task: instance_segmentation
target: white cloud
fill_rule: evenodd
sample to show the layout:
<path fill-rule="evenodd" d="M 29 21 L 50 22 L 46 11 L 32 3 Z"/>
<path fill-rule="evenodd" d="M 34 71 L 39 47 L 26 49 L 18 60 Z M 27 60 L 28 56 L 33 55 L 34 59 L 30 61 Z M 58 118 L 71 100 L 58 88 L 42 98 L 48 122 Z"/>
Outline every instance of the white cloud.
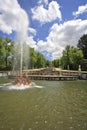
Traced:
<path fill-rule="evenodd" d="M 40 24 L 45 24 L 45 23 L 53 21 L 57 19 L 61 20 L 62 18 L 59 4 L 55 1 L 53 1 L 49 3 L 48 8 L 49 9 L 45 9 L 43 5 L 41 5 L 31 9 L 33 16 L 32 17 L 33 19 L 38 21 L 42 23 Z"/>
<path fill-rule="evenodd" d="M 43 4 L 48 5 L 48 0 L 39 0 L 38 3 L 39 4 Z"/>
<path fill-rule="evenodd" d="M 35 49 L 36 49 L 36 43 L 33 39 L 33 36 L 29 36 L 28 38 L 27 36 L 26 42 L 29 46 Z"/>
<path fill-rule="evenodd" d="M 17 1 L 18 0 L 3 0 L 1 1 L 0 2 L 0 30 L 3 32 L 7 34 L 11 34 L 13 32 L 11 31 L 16 31 L 18 40 L 25 41 L 28 34 L 28 30 L 29 22 L 28 17 L 26 13 L 20 6 Z"/>
<path fill-rule="evenodd" d="M 65 48 L 66 45 L 77 46 L 78 41 L 79 39 L 82 35 L 87 33 L 87 20 L 83 20 L 83 21 L 80 19 L 76 20 L 72 20 L 59 25 L 57 24 L 55 24 L 51 27 L 50 32 L 45 42 L 43 41 L 38 41 L 36 49 L 37 50 L 41 52 L 47 50 L 47 52 L 52 54 L 53 59 L 59 58 L 62 54 L 62 52 Z"/>
<path fill-rule="evenodd" d="M 87 12 L 87 4 L 84 4 L 86 5 L 80 6 L 78 7 L 78 11 L 74 12 L 73 11 L 73 15 L 77 17 L 77 16 L 86 12 Z"/>
<path fill-rule="evenodd" d="M 5 33 L 9 35 L 14 31 L 16 32 L 16 40 L 21 42 L 25 42 L 30 45 L 30 46 L 35 48 L 35 46 L 36 42 L 33 40 L 33 36 L 36 35 L 36 30 L 32 28 L 29 27 L 29 19 L 26 12 L 21 8 L 17 0 L 2 0 L 2 1 L 0 0 L 0 30 L 4 33 Z"/>
<path fill-rule="evenodd" d="M 34 35 L 36 35 L 36 30 L 33 28 L 29 27 L 28 31 L 29 29 L 29 34 Z"/>

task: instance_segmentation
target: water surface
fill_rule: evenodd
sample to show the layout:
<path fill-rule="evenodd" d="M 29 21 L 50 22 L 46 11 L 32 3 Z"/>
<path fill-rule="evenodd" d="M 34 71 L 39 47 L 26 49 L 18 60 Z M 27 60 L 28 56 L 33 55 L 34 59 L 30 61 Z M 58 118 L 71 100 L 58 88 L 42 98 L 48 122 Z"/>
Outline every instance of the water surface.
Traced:
<path fill-rule="evenodd" d="M 44 87 L 42 88 L 38 88 L 34 87 L 26 90 L 7 90 L 9 91 L 0 90 L 0 130 L 87 130 L 87 81 L 34 81 L 37 85 L 42 86 Z"/>

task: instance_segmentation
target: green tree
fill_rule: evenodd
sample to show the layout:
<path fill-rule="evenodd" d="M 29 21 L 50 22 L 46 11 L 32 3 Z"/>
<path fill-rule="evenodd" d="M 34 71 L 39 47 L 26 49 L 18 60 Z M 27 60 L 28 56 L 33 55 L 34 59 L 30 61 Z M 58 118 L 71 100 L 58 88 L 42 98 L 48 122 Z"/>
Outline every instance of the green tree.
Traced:
<path fill-rule="evenodd" d="M 37 54 L 34 50 L 34 48 L 30 48 L 30 68 L 36 68 L 37 56 Z"/>
<path fill-rule="evenodd" d="M 2 37 L 0 37 L 0 69 L 2 70 L 5 66 L 4 62 L 5 60 L 5 49 Z"/>
<path fill-rule="evenodd" d="M 66 70 L 69 65 L 70 67 L 70 47 L 71 49 L 70 45 L 67 45 L 64 51 L 63 52 L 61 59 L 61 64 Z"/>
<path fill-rule="evenodd" d="M 73 47 L 72 47 L 70 51 L 70 60 L 71 68 L 74 69 L 78 69 L 78 65 L 81 65 L 81 63 L 83 59 L 83 55 L 82 51 L 77 48 Z"/>
<path fill-rule="evenodd" d="M 13 49 L 14 43 L 11 39 L 7 38 L 6 37 L 4 41 L 5 53 L 5 64 L 6 68 L 12 67 L 11 66 L 11 60 L 9 60 L 9 56 L 12 56 L 13 54 Z"/>
<path fill-rule="evenodd" d="M 59 59 L 56 59 L 52 61 L 53 66 L 55 67 L 59 67 L 60 61 Z"/>
<path fill-rule="evenodd" d="M 43 54 L 40 53 L 35 51 L 34 48 L 30 48 L 30 68 L 42 68 L 50 65 L 50 61 L 46 60 Z"/>
<path fill-rule="evenodd" d="M 49 67 L 51 63 L 52 62 L 48 60 L 44 61 L 46 62 L 46 65 L 44 66 Z"/>
<path fill-rule="evenodd" d="M 81 63 L 81 68 L 83 71 L 87 71 L 87 59 L 83 59 Z"/>
<path fill-rule="evenodd" d="M 8 38 L 2 39 L 4 38 L 0 37 L 0 70 L 4 70 L 8 68 L 11 69 L 11 58 L 9 61 L 9 56 L 12 56 L 13 54 L 13 46 L 14 42 L 10 39 Z"/>
<path fill-rule="evenodd" d="M 66 46 L 65 50 L 63 51 L 63 55 L 61 59 L 61 62 L 65 69 L 70 69 L 68 68 L 73 69 L 78 69 L 78 65 L 81 64 L 81 63 L 83 59 L 83 55 L 82 51 L 77 48 L 69 46 Z"/>
<path fill-rule="evenodd" d="M 37 68 L 41 68 L 45 67 L 46 63 L 46 61 L 44 57 L 41 53 L 38 52 L 37 55 L 37 61 L 36 65 L 37 63 Z"/>
<path fill-rule="evenodd" d="M 87 34 L 84 34 L 79 40 L 77 46 L 78 48 L 82 50 L 84 58 L 87 59 Z"/>

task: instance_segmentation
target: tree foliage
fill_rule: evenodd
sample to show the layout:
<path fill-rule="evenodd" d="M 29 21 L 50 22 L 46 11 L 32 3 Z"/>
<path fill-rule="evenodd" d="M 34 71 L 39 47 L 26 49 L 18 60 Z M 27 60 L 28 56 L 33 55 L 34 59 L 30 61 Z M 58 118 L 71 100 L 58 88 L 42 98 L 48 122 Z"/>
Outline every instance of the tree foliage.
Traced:
<path fill-rule="evenodd" d="M 53 66 L 58 67 L 60 66 L 60 60 L 58 59 L 56 59 L 52 61 Z"/>
<path fill-rule="evenodd" d="M 30 68 L 36 68 L 37 57 L 37 53 L 35 52 L 33 48 L 30 48 Z"/>
<path fill-rule="evenodd" d="M 37 55 L 37 63 L 36 61 L 37 68 L 41 68 L 45 67 L 46 61 L 44 57 L 41 53 L 38 52 Z"/>
<path fill-rule="evenodd" d="M 13 46 L 14 42 L 10 39 L 8 38 L 2 39 L 4 38 L 0 37 L 0 68 L 1 70 L 6 69 L 6 70 L 11 68 L 11 63 L 10 56 L 14 55 L 13 54 Z"/>
<path fill-rule="evenodd" d="M 82 51 L 77 48 L 76 48 L 72 46 L 72 47 L 68 45 L 67 47 L 66 45 L 65 51 L 64 49 L 63 54 L 61 59 L 61 63 L 65 69 L 78 69 L 78 65 L 81 64 L 82 58 L 83 60 L 83 55 Z"/>
<path fill-rule="evenodd" d="M 87 34 L 84 34 L 79 40 L 77 46 L 78 48 L 82 50 L 84 58 L 85 59 L 87 59 Z"/>
<path fill-rule="evenodd" d="M 51 61 L 46 60 L 43 54 L 40 53 L 35 51 L 33 48 L 30 48 L 30 68 L 42 68 L 48 66 L 49 66 L 50 62 Z"/>

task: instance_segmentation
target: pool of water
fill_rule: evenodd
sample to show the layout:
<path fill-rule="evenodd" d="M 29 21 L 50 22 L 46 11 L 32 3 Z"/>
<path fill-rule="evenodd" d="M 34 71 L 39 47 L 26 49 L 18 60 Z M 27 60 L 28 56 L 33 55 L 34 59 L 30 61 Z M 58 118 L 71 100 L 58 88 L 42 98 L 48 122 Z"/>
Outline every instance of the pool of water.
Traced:
<path fill-rule="evenodd" d="M 0 90 L 0 130 L 87 130 L 87 81 L 34 81 L 36 85 L 40 86 L 44 86 L 40 88 L 34 87 L 28 89 L 22 90 Z"/>

